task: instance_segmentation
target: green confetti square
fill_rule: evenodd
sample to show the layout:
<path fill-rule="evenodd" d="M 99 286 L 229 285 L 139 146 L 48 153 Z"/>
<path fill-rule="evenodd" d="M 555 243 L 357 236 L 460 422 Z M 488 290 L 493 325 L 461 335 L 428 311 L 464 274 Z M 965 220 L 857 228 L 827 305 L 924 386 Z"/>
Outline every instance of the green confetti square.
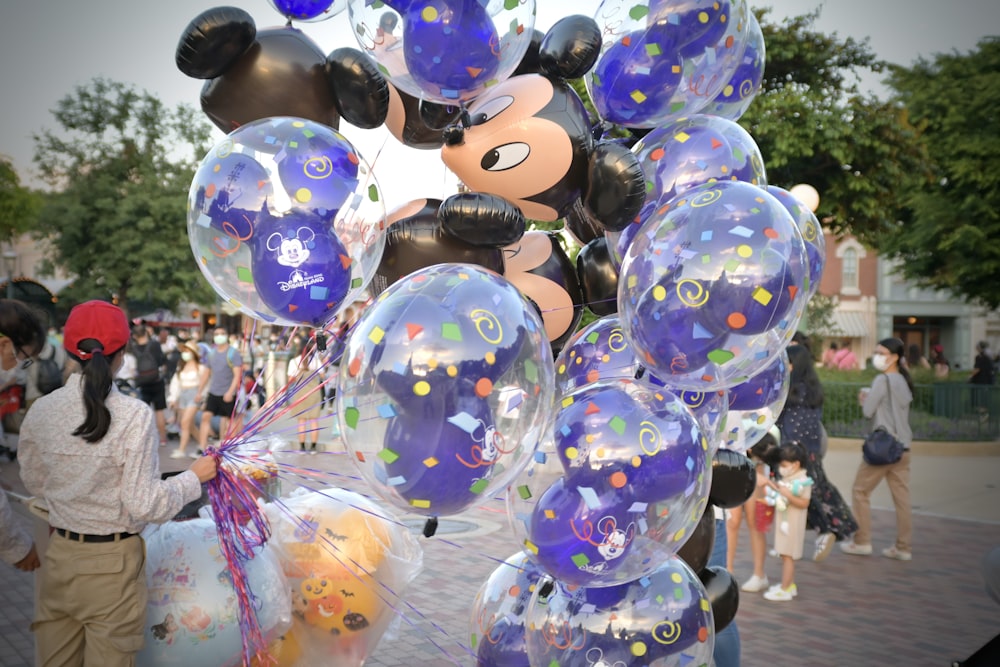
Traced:
<path fill-rule="evenodd" d="M 736 271 L 740 267 L 741 263 L 735 259 L 729 259 L 724 265 L 725 270 L 731 273 Z"/>
<path fill-rule="evenodd" d="M 371 184 L 368 189 L 368 197 L 370 201 L 375 202 L 379 202 L 379 192 L 378 188 L 375 184 Z"/>
<path fill-rule="evenodd" d="M 649 9 L 647 5 L 642 4 L 638 4 L 629 9 L 629 17 L 634 20 L 639 20 L 645 17 L 648 13 Z"/>
<path fill-rule="evenodd" d="M 288 142 L 287 142 L 286 146 L 290 148 L 297 148 L 298 146 L 298 142 L 293 140 Z"/>
<path fill-rule="evenodd" d="M 356 429 L 360 416 L 360 411 L 354 407 L 350 407 L 345 410 L 344 415 L 346 425 L 352 429 Z"/>
<path fill-rule="evenodd" d="M 527 485 L 517 486 L 517 492 L 519 496 L 522 500 L 529 500 L 532 496 L 530 489 Z"/>
<path fill-rule="evenodd" d="M 594 331 L 589 334 L 585 339 L 588 343 L 595 344 L 597 343 L 600 337 L 600 332 Z"/>
<path fill-rule="evenodd" d="M 307 128 L 306 128 L 302 130 L 303 137 L 304 136 L 308 138 L 311 138 L 315 136 L 314 132 Z"/>
<path fill-rule="evenodd" d="M 470 638 L 470 642 L 471 648 L 476 649 L 477 647 L 477 634 L 473 633 Z"/>
<path fill-rule="evenodd" d="M 619 416 L 614 416 L 609 422 L 609 427 L 616 432 L 619 436 L 623 434 L 625 429 L 627 425 L 626 421 Z"/>
<path fill-rule="evenodd" d="M 363 278 L 359 276 L 352 279 L 351 283 L 351 287 L 354 288 L 359 288 L 362 286 L 363 282 Z"/>
<path fill-rule="evenodd" d="M 721 349 L 717 349 L 708 353 L 707 358 L 715 364 L 722 365 L 732 360 L 735 355 L 728 350 Z"/>
<path fill-rule="evenodd" d="M 478 495 L 484 492 L 488 486 L 490 480 L 484 479 L 479 479 L 474 482 L 469 488 L 470 492 Z"/>
<path fill-rule="evenodd" d="M 249 267 L 243 266 L 238 266 L 236 272 L 238 281 L 245 283 L 252 284 L 253 282 L 253 275 Z"/>
<path fill-rule="evenodd" d="M 443 323 L 441 327 L 441 334 L 444 339 L 461 342 L 463 340 L 460 327 L 455 323 Z"/>
<path fill-rule="evenodd" d="M 711 262 L 711 258 L 712 259 L 710 254 L 703 254 L 701 258 L 703 264 L 707 264 Z"/>
<path fill-rule="evenodd" d="M 685 596 L 685 590 L 679 587 L 674 589 L 674 599 L 678 601 L 683 600 Z"/>
<path fill-rule="evenodd" d="M 589 558 L 585 554 L 579 553 L 581 554 L 576 554 L 571 557 L 572 562 L 579 568 L 581 568 L 589 564 Z"/>
<path fill-rule="evenodd" d="M 652 43 L 647 43 L 645 49 L 648 55 L 652 57 L 658 56 L 662 54 L 662 50 L 658 44 Z"/>
<path fill-rule="evenodd" d="M 537 383 L 538 379 L 538 366 L 534 362 L 530 360 L 525 360 L 525 377 L 528 381 L 533 383 Z"/>
<path fill-rule="evenodd" d="M 378 454 L 378 458 L 387 464 L 391 464 L 397 461 L 400 457 L 397 453 L 390 449 L 386 448 L 381 450 Z"/>

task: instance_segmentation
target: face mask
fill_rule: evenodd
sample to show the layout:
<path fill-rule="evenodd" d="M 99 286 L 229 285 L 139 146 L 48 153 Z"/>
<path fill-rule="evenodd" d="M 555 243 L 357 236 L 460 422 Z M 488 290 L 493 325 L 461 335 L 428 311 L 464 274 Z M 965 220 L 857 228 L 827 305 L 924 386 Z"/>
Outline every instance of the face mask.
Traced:
<path fill-rule="evenodd" d="M 781 477 L 785 478 L 789 476 L 794 473 L 793 466 L 789 465 L 780 465 L 778 470 Z"/>
<path fill-rule="evenodd" d="M 228 336 L 224 335 L 216 335 L 213 339 L 216 345 L 222 345 L 228 343 Z"/>
<path fill-rule="evenodd" d="M 185 352 L 181 354 L 181 356 L 182 360 L 186 361 L 190 361 L 194 358 L 193 354 L 189 352 Z"/>
<path fill-rule="evenodd" d="M 0 386 L 5 385 L 15 380 L 17 372 L 20 367 L 20 363 L 19 363 L 9 369 L 3 370 L 5 369 L 0 368 Z"/>
<path fill-rule="evenodd" d="M 889 366 L 889 364 L 887 356 L 883 354 L 874 354 L 872 358 L 872 363 L 875 369 L 879 371 L 885 371 Z"/>

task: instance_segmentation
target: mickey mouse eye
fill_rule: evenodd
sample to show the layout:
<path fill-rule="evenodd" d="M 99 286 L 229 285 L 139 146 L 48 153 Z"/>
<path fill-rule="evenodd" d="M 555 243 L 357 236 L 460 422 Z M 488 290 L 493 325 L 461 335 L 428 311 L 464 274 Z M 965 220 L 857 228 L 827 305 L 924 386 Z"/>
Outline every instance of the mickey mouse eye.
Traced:
<path fill-rule="evenodd" d="M 520 164 L 527 158 L 530 153 L 530 147 L 527 143 L 516 142 L 499 146 L 490 151 L 484 155 L 481 161 L 481 166 L 484 170 L 493 171 L 501 171 L 513 168 Z"/>
<path fill-rule="evenodd" d="M 513 104 L 514 100 L 513 96 L 505 95 L 485 102 L 477 108 L 471 119 L 471 126 L 484 124 L 502 112 Z"/>

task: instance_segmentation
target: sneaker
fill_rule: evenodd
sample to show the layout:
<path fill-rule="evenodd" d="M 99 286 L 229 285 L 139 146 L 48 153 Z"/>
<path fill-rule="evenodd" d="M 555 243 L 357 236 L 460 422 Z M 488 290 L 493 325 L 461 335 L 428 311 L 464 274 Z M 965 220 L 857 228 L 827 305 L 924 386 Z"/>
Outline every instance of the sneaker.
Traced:
<path fill-rule="evenodd" d="M 762 577 L 758 577 L 757 575 L 754 575 L 741 586 L 741 590 L 748 592 L 759 592 L 768 588 L 769 584 L 769 581 L 766 575 Z"/>
<path fill-rule="evenodd" d="M 772 557 L 781 557 L 776 549 L 771 549 L 768 551 L 768 555 Z"/>
<path fill-rule="evenodd" d="M 179 459 L 186 458 L 190 455 L 177 449 L 170 453 L 170 459 Z"/>
<path fill-rule="evenodd" d="M 882 550 L 881 554 L 885 557 L 902 561 L 912 561 L 912 552 L 899 550 L 894 546 Z"/>
<path fill-rule="evenodd" d="M 870 544 L 866 545 L 860 545 L 851 540 L 852 541 L 841 542 L 840 547 L 841 551 L 847 554 L 867 556 L 872 554 L 872 547 Z"/>
<path fill-rule="evenodd" d="M 204 455 L 202 450 L 198 448 L 198 450 L 192 452 L 188 452 L 187 455 L 188 457 L 193 459 L 197 459 Z"/>
<path fill-rule="evenodd" d="M 816 546 L 812 561 L 821 562 L 828 557 L 836 541 L 836 536 L 832 533 L 824 533 L 819 535 L 816 541 Z"/>
<path fill-rule="evenodd" d="M 776 585 L 768 589 L 764 594 L 764 599 L 771 601 L 792 601 L 797 595 L 797 588 L 795 584 L 793 584 L 787 589 L 783 589 L 780 585 Z"/>
<path fill-rule="evenodd" d="M 311 455 L 315 455 L 317 452 L 317 445 L 316 443 L 312 443 L 310 447 L 309 452 Z"/>

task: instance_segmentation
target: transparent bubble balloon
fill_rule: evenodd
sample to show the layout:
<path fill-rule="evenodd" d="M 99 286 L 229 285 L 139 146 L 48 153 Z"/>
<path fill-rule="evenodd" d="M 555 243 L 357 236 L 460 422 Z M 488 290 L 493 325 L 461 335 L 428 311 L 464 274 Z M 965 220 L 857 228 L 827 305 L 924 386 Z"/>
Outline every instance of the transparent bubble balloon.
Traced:
<path fill-rule="evenodd" d="M 336 400 L 341 435 L 362 475 L 379 495 L 398 507 L 429 516 L 453 514 L 503 488 L 527 462 L 550 422 L 554 388 L 551 352 L 540 316 L 512 284 L 491 271 L 469 264 L 439 264 L 416 271 L 390 286 L 362 315 L 348 339 L 341 362 Z"/>
<path fill-rule="evenodd" d="M 313 23 L 327 20 L 344 11 L 347 6 L 347 0 L 268 0 L 269 4 L 277 11 L 291 21 Z"/>
<path fill-rule="evenodd" d="M 397 88 L 417 98 L 444 104 L 456 104 L 474 99 L 486 89 L 506 79 L 514 72 L 530 43 L 535 17 L 535 0 L 519 2 L 470 2 L 466 0 L 438 0 L 429 3 L 412 0 L 386 0 L 374 3 L 363 0 L 348 0 L 351 24 L 360 47 L 377 63 L 381 72 Z"/>
<path fill-rule="evenodd" d="M 622 329 L 618 314 L 600 318 L 578 332 L 560 353 L 555 362 L 557 390 L 557 397 L 561 397 L 583 387 L 603 380 L 620 379 L 633 379 L 657 387 L 666 387 L 685 403 L 701 424 L 712 452 L 719 446 L 719 438 L 725 425 L 725 417 L 728 410 L 728 399 L 724 390 L 716 390 L 704 392 L 671 387 L 647 369 L 637 358 Z"/>
<path fill-rule="evenodd" d="M 646 2 L 627 2 L 623 0 L 603 0 L 594 17 L 602 31 L 604 39 L 599 60 L 585 78 L 587 89 L 601 118 L 614 124 L 637 128 L 655 128 L 678 118 L 699 112 L 721 92 L 737 68 L 747 39 L 750 12 L 746 0 L 650 0 Z"/>
<path fill-rule="evenodd" d="M 245 124 L 217 143 L 204 158 L 194 176 L 188 198 L 188 232 L 191 249 L 203 274 L 221 298 L 251 317 L 275 324 L 320 326 L 332 319 L 342 308 L 356 300 L 375 273 L 383 251 L 385 210 L 381 191 L 369 166 L 344 136 L 327 126 L 300 118 L 274 117 Z"/>
<path fill-rule="evenodd" d="M 590 586 L 610 586 L 648 573 L 654 565 L 679 549 L 697 523 L 705 507 L 711 482 L 711 462 L 700 424 L 684 403 L 671 393 L 633 380 L 608 380 L 589 385 L 563 398 L 552 431 L 552 441 L 542 444 L 532 461 L 508 489 L 508 511 L 515 534 L 534 560 L 547 573 L 565 583 Z"/>
<path fill-rule="evenodd" d="M 790 385 L 790 365 L 786 352 L 781 352 L 767 367 L 750 379 L 729 389 L 729 407 L 723 432 L 722 447 L 744 453 L 761 439 L 773 426 L 784 408 Z"/>
<path fill-rule="evenodd" d="M 810 298 L 816 293 L 820 284 L 826 261 L 826 250 L 824 233 L 815 213 L 790 192 L 776 186 L 769 185 L 766 190 L 780 201 L 790 213 L 795 220 L 805 242 L 809 272 L 808 294 Z"/>
<path fill-rule="evenodd" d="M 627 251 L 618 284 L 619 312 L 626 337 L 650 371 L 670 386 L 698 390 L 726 388 L 747 380 L 768 365 L 791 339 L 808 299 L 806 254 L 801 234 L 790 214 L 774 197 L 758 187 L 743 182 L 720 182 L 699 186 L 676 198 L 644 224 Z"/>
<path fill-rule="evenodd" d="M 644 222 L 658 213 L 669 201 L 694 187 L 708 183 L 728 181 L 741 181 L 764 188 L 768 184 L 762 156 L 758 146 L 750 134 L 735 122 L 711 115 L 695 114 L 651 131 L 632 148 L 639 159 L 646 181 L 646 200 L 636 222 L 620 232 L 607 232 L 608 244 L 614 260 L 619 268 L 630 243 Z"/>
<path fill-rule="evenodd" d="M 705 588 L 699 578 L 683 560 L 674 556 L 658 562 L 648 575 L 616 586 L 601 588 L 570 587 L 560 582 L 555 583 L 551 594 L 543 598 L 540 589 L 532 598 L 528 611 L 526 640 L 529 664 L 541 666 L 558 665 L 680 667 L 711 664 L 715 638 L 713 609 Z"/>
<path fill-rule="evenodd" d="M 511 666 L 528 664 L 525 643 L 525 620 L 529 602 L 544 574 L 532 562 L 528 553 L 521 551 L 509 557 L 494 570 L 480 588 L 474 600 L 471 618 L 470 635 L 478 666 L 504 665 Z"/>
<path fill-rule="evenodd" d="M 748 16 L 749 26 L 745 48 L 738 65 L 728 82 L 712 103 L 703 112 L 737 121 L 746 111 L 761 90 L 765 66 L 766 49 L 763 34 L 756 16 L 751 11 Z"/>

